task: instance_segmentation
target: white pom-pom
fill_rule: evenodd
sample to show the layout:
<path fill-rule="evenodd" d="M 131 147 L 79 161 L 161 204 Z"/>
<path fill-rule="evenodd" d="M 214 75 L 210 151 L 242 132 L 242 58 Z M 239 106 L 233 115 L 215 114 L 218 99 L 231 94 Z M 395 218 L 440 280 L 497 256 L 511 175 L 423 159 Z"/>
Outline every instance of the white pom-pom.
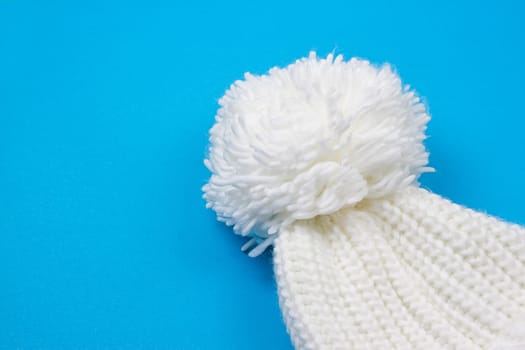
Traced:
<path fill-rule="evenodd" d="M 420 173 L 427 170 L 428 155 L 423 145 L 424 131 L 429 118 L 424 106 L 414 92 L 403 86 L 399 78 L 388 65 L 377 67 L 364 60 L 354 59 L 345 62 L 341 56 L 320 59 L 313 53 L 307 58 L 301 59 L 283 69 L 275 67 L 263 76 L 245 75 L 245 80 L 235 82 L 219 102 L 221 106 L 210 134 L 209 158 L 204 162 L 213 175 L 203 189 L 207 205 L 216 211 L 218 219 L 233 227 L 236 233 L 258 237 L 270 237 L 295 221 L 333 213 L 345 207 L 353 206 L 365 198 L 378 198 L 400 190 L 415 181 Z"/>

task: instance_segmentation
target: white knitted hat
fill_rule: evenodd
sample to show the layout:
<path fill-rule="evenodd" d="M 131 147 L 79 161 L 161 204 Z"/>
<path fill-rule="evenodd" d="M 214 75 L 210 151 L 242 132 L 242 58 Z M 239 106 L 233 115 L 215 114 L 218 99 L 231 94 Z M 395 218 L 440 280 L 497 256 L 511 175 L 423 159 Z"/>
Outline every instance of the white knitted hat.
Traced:
<path fill-rule="evenodd" d="M 213 175 L 203 189 L 207 205 L 215 210 L 219 220 L 233 226 L 236 233 L 252 238 L 243 248 L 255 257 L 271 244 L 281 309 L 294 346 L 300 349 L 525 349 L 525 229 L 460 206 L 418 187 L 417 178 L 423 172 L 433 170 L 426 167 L 428 155 L 422 143 L 429 116 L 417 95 L 403 84 L 389 66 L 376 67 L 363 60 L 343 61 L 341 56 L 320 59 L 313 54 L 283 69 L 273 68 L 264 76 L 245 75 L 245 80 L 235 82 L 221 100 L 215 124 L 210 132 L 209 158 L 204 162 Z"/>

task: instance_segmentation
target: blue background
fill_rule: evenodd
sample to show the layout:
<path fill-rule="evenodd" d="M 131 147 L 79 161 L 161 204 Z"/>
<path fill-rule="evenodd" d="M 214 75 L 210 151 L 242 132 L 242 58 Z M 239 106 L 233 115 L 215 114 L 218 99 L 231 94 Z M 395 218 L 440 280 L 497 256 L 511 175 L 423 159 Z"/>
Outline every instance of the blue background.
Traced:
<path fill-rule="evenodd" d="M 90 2 L 73 4 L 0 0 L 0 349 L 291 349 L 279 310 L 269 254 L 253 260 L 238 251 L 243 240 L 215 220 L 213 212 L 205 210 L 200 189 L 209 176 L 202 163 L 218 100 L 228 86 L 246 71 L 262 73 L 274 65 L 285 65 L 315 49 L 323 56 L 332 51 L 395 65 L 405 82 L 415 87 L 428 103 L 433 119 L 429 125 L 431 164 L 438 172 L 422 176 L 422 184 L 456 201 L 525 224 L 524 108 L 525 90 L 525 7 L 518 1 L 437 1 L 424 4 L 420 1 L 363 1 L 317 2 L 252 1 L 121 2 Z"/>

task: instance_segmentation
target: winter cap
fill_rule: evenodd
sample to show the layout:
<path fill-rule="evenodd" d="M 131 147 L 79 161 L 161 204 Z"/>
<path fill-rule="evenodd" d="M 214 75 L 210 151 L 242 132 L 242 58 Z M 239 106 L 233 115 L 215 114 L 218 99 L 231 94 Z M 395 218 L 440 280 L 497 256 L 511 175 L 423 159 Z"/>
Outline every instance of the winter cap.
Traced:
<path fill-rule="evenodd" d="M 525 349 L 525 229 L 453 203 L 420 187 L 417 181 L 421 173 L 431 171 L 424 143 L 426 125 L 430 118 L 422 101 L 388 65 L 377 67 L 362 59 L 343 60 L 343 56 L 319 58 L 313 53 L 284 68 L 274 68 L 262 76 L 246 74 L 244 80 L 235 82 L 221 99 L 215 124 L 210 131 L 209 157 L 204 161 L 212 176 L 203 188 L 206 205 L 215 211 L 219 220 L 231 225 L 236 233 L 250 238 L 243 248 L 251 256 L 256 256 L 273 244 L 274 267 L 281 310 L 294 346 L 298 349 Z"/>

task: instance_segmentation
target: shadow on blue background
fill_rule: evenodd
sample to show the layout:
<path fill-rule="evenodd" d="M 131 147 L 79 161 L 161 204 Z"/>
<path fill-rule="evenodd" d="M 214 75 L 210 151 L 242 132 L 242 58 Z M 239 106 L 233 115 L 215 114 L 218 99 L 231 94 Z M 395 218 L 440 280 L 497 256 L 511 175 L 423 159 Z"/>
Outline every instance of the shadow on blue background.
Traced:
<path fill-rule="evenodd" d="M 428 131 L 431 162 L 438 172 L 422 177 L 423 185 L 459 202 L 517 222 L 525 223 L 523 208 L 525 168 L 524 153 L 525 44 L 523 40 L 525 8 L 517 1 L 444 1 L 423 5 L 420 1 L 328 2 L 185 2 L 181 4 L 112 2 L 77 5 L 53 2 L 42 4 L 3 0 L 0 5 L 0 349 L 291 349 L 279 311 L 269 254 L 253 260 L 238 252 L 242 241 L 205 209 L 200 190 L 209 176 L 202 163 L 218 99 L 232 82 L 248 71 L 261 74 L 274 65 L 285 65 L 315 49 L 323 56 L 332 51 L 369 58 L 374 62 L 392 62 L 404 80 L 426 98 L 433 118 Z"/>

